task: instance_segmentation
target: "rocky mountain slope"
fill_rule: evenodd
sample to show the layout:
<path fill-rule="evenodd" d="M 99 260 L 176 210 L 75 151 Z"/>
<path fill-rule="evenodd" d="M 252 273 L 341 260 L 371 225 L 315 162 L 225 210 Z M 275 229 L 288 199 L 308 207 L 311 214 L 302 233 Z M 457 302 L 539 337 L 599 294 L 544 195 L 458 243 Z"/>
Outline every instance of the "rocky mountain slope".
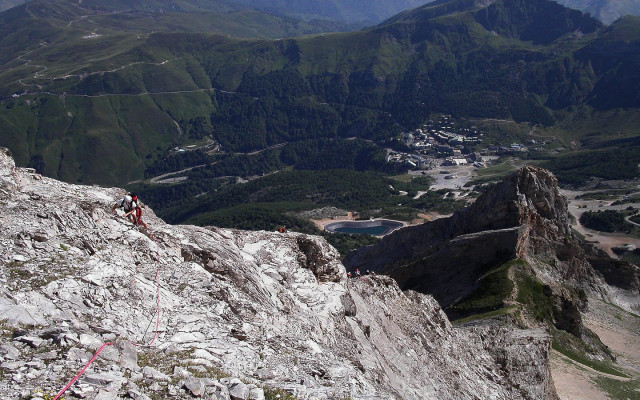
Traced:
<path fill-rule="evenodd" d="M 103 350 L 65 394 L 67 399 L 167 398 L 254 399 L 291 394 L 297 398 L 555 399 L 548 368 L 549 336 L 544 330 L 517 330 L 495 327 L 453 328 L 434 298 L 411 291 L 402 292 L 392 279 L 380 276 L 349 280 L 335 250 L 320 238 L 294 233 L 250 232 L 165 224 L 147 208 L 144 215 L 151 230 L 143 232 L 109 211 L 112 201 L 123 194 L 122 189 L 70 185 L 41 176 L 28 169 L 17 168 L 6 149 L 0 150 L 0 282 L 0 361 L 3 397 L 10 398 L 43 398 L 33 391 L 56 394 L 86 365 L 97 351 Z"/>

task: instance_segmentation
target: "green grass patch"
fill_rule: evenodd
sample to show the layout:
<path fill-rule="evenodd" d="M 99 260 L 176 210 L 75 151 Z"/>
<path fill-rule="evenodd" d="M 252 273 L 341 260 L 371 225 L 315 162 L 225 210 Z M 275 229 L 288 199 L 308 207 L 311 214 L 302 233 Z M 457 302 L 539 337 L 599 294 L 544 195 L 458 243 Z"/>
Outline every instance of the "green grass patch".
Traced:
<path fill-rule="evenodd" d="M 389 176 L 390 179 L 399 181 L 404 182 L 411 182 L 412 180 L 412 176 L 408 174 L 400 174 L 402 175 Z"/>
<path fill-rule="evenodd" d="M 492 165 L 477 171 L 477 175 L 481 177 L 497 177 L 501 178 L 510 174 L 517 170 L 518 166 L 514 165 L 514 159 L 509 158 L 498 164 Z"/>
<path fill-rule="evenodd" d="M 478 280 L 478 288 L 470 295 L 458 303 L 448 308 L 446 313 L 454 315 L 474 315 L 502 309 L 505 305 L 505 301 L 511 294 L 514 288 L 514 284 L 509 277 L 509 270 L 515 265 L 522 262 L 519 260 L 513 260 L 497 267 L 489 271 Z"/>
<path fill-rule="evenodd" d="M 640 394 L 640 379 L 634 379 L 627 381 L 600 376 L 595 378 L 594 381 L 598 387 L 604 391 L 614 400 L 625 400 L 636 399 Z"/>
<path fill-rule="evenodd" d="M 11 261 L 5 266 L 11 280 L 21 279 L 22 280 L 29 280 L 32 276 L 32 272 L 27 269 L 24 262 L 16 261 Z"/>
<path fill-rule="evenodd" d="M 497 182 L 510 175 L 520 168 L 525 165 L 535 164 L 536 163 L 528 160 L 520 160 L 511 158 L 507 158 L 498 164 L 492 165 L 485 168 L 479 169 L 476 172 L 476 176 L 469 180 L 464 186 L 467 187 L 487 184 Z"/>
<path fill-rule="evenodd" d="M 518 306 L 511 306 L 507 307 L 501 308 L 500 309 L 478 314 L 476 314 L 463 318 L 457 319 L 450 321 L 455 325 L 463 325 L 470 322 L 492 318 L 510 314 L 514 311 L 518 309 Z"/>
<path fill-rule="evenodd" d="M 64 400 L 67 398 L 63 396 L 58 398 L 56 397 L 56 393 L 48 393 L 46 392 L 41 389 L 37 389 L 33 391 L 33 395 L 43 399 L 44 400 L 51 400 L 55 399 Z"/>
<path fill-rule="evenodd" d="M 554 301 L 551 288 L 547 285 L 541 283 L 538 279 L 531 275 L 517 270 L 515 276 L 517 287 L 517 295 L 516 300 L 525 306 L 526 309 L 537 321 L 551 323 L 553 322 L 553 313 Z"/>
<path fill-rule="evenodd" d="M 620 377 L 626 378 L 630 377 L 614 367 L 613 362 L 598 360 L 587 355 L 594 352 L 594 348 L 583 341 L 566 332 L 552 328 L 551 332 L 553 337 L 552 348 L 575 362 L 600 372 Z"/>

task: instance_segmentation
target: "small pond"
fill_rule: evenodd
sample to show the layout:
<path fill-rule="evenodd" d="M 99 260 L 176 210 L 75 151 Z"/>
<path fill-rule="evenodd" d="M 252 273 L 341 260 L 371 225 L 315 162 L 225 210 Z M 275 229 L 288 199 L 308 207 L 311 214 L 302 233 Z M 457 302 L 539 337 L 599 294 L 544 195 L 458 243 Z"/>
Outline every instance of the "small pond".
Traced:
<path fill-rule="evenodd" d="M 363 234 L 367 234 L 375 236 L 383 236 L 398 228 L 403 226 L 403 223 L 398 221 L 380 219 L 382 220 L 354 221 L 341 221 L 329 224 L 325 226 L 324 230 L 334 233 Z"/>

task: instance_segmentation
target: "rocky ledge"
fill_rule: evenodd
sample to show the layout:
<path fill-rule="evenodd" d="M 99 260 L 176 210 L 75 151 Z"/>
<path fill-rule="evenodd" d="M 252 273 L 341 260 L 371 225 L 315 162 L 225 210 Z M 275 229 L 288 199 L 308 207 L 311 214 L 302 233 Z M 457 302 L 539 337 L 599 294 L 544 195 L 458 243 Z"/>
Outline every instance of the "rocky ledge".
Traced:
<path fill-rule="evenodd" d="M 64 395 L 65 399 L 152 399 L 160 398 L 253 399 L 273 398 L 328 399 L 343 398 L 364 399 L 551 399 L 556 397 L 548 370 L 549 335 L 543 330 L 453 327 L 433 297 L 410 291 L 402 292 L 392 278 L 380 276 L 348 280 L 336 251 L 320 238 L 296 233 L 250 232 L 225 229 L 167 225 L 147 207 L 144 215 L 150 230 L 140 230 L 110 211 L 112 202 L 124 194 L 122 189 L 71 185 L 43 177 L 27 169 L 17 168 L 6 149 L 0 149 L 0 321 L 0 371 L 3 398 L 41 399 L 59 392 L 86 364 L 90 365 Z"/>

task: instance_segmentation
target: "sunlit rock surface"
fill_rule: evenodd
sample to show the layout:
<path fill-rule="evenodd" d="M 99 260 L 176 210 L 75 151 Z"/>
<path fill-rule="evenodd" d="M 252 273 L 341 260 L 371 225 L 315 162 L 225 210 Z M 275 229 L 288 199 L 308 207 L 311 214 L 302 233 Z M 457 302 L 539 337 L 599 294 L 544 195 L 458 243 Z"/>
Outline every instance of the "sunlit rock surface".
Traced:
<path fill-rule="evenodd" d="M 145 207 L 144 218 L 151 230 L 141 230 L 111 212 L 111 204 L 125 193 L 122 189 L 69 185 L 16 167 L 7 150 L 0 149 L 0 357 L 3 398 L 32 398 L 37 389 L 51 395 L 60 391 L 106 343 L 102 352 L 65 394 L 67 399 L 143 399 L 158 398 L 257 399 L 288 393 L 300 399 L 555 399 L 548 368 L 549 337 L 545 331 L 479 327 L 454 328 L 433 298 L 413 291 L 402 292 L 393 279 L 376 275 L 348 281 L 337 252 L 321 238 L 296 233 L 250 232 L 225 229 L 167 225 Z"/>

